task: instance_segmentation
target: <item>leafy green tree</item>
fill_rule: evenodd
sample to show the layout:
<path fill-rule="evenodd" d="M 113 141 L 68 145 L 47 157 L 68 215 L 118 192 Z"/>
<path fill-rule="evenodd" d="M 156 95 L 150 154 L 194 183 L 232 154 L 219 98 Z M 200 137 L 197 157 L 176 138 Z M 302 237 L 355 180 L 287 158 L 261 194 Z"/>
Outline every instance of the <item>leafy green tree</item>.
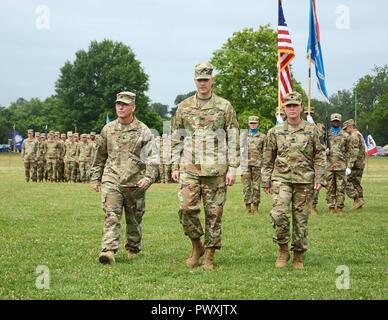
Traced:
<path fill-rule="evenodd" d="M 153 102 L 150 106 L 150 109 L 156 113 L 162 118 L 165 119 L 169 118 L 169 106 L 161 103 L 156 103 L 158 102 L 154 103 Z"/>
<path fill-rule="evenodd" d="M 56 93 L 61 102 L 64 128 L 73 128 L 75 124 L 80 132 L 87 132 L 91 130 L 100 131 L 105 124 L 106 113 L 110 115 L 111 119 L 115 119 L 114 103 L 116 94 L 121 91 L 130 91 L 136 93 L 137 117 L 151 127 L 161 127 L 161 119 L 148 106 L 149 100 L 145 93 L 148 89 L 148 77 L 143 70 L 131 48 L 120 42 L 114 42 L 110 40 L 105 40 L 101 42 L 92 41 L 87 51 L 83 50 L 78 51 L 74 62 L 67 61 L 60 71 L 60 76 L 56 83 Z"/>

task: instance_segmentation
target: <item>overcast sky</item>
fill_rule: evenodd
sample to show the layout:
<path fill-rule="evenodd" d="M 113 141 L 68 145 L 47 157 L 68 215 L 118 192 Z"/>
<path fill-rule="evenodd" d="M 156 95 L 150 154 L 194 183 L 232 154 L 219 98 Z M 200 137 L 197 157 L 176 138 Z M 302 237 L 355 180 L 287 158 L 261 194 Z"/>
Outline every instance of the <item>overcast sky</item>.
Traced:
<path fill-rule="evenodd" d="M 153 102 L 160 102 L 172 106 L 176 95 L 193 91 L 193 68 L 196 63 L 210 59 L 212 55 L 234 32 L 247 27 L 257 29 L 259 25 L 268 24 L 277 28 L 277 0 L 112 0 L 108 1 L 96 0 L 45 0 L 0 0 L 0 105 L 6 106 L 20 97 L 27 99 L 34 97 L 43 99 L 55 93 L 54 88 L 61 67 L 67 60 L 74 61 L 76 51 L 87 48 L 92 40 L 110 39 L 122 42 L 131 47 L 149 77 L 149 96 Z M 321 28 L 321 41 L 326 72 L 326 83 L 329 95 L 341 89 L 350 89 L 358 78 L 370 72 L 374 65 L 381 66 L 388 63 L 387 0 L 351 0 L 317 0 L 318 17 Z M 283 0 L 284 12 L 296 52 L 293 64 L 294 75 L 307 91 L 307 70 L 308 62 L 305 56 L 308 33 L 309 0 Z M 313 96 L 320 98 L 314 83 Z M 45 6 L 41 12 L 40 5 Z"/>

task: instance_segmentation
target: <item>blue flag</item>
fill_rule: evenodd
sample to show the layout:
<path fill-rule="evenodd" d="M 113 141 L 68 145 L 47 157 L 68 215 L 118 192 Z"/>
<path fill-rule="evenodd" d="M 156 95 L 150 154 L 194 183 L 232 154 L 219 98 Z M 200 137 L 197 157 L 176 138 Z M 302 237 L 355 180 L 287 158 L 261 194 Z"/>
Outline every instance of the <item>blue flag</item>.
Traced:
<path fill-rule="evenodd" d="M 325 74 L 322 53 L 320 41 L 320 30 L 318 21 L 316 13 L 316 7 L 315 0 L 310 0 L 310 7 L 309 30 L 309 36 L 307 50 L 308 55 L 311 53 L 311 58 L 314 63 L 315 67 L 316 74 L 318 82 L 317 84 L 320 91 L 327 100 L 328 102 L 328 94 L 326 89 L 325 80 Z"/>
<path fill-rule="evenodd" d="M 106 119 L 106 123 L 107 125 L 110 121 L 108 113 L 107 112 Z"/>
<path fill-rule="evenodd" d="M 14 128 L 13 133 L 12 142 L 12 146 L 16 146 L 14 147 L 20 152 L 22 148 L 22 144 L 24 140 L 23 136 L 16 130 Z"/>

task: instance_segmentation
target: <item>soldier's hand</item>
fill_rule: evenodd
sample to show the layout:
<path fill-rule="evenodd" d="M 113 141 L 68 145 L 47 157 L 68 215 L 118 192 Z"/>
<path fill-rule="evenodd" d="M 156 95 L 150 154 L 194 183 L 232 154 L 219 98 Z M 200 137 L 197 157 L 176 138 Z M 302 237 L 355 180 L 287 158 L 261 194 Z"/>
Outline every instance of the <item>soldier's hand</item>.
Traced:
<path fill-rule="evenodd" d="M 264 191 L 266 194 L 270 194 L 270 189 L 272 188 L 268 187 L 264 187 Z"/>
<path fill-rule="evenodd" d="M 150 182 L 149 179 L 145 178 L 143 178 L 137 182 L 137 186 L 141 189 L 145 190 L 150 186 Z"/>
<path fill-rule="evenodd" d="M 229 186 L 233 186 L 235 182 L 236 178 L 236 176 L 232 174 L 228 173 L 226 176 L 226 185 Z"/>
<path fill-rule="evenodd" d="M 101 190 L 101 186 L 98 184 L 95 184 L 91 185 L 91 188 L 97 192 L 100 192 Z"/>
<path fill-rule="evenodd" d="M 319 191 L 321 188 L 323 186 L 319 183 L 315 183 L 314 186 L 314 190 L 315 190 Z"/>
<path fill-rule="evenodd" d="M 172 172 L 171 176 L 173 181 L 175 182 L 179 182 L 180 176 L 180 174 L 179 170 L 176 170 Z"/>

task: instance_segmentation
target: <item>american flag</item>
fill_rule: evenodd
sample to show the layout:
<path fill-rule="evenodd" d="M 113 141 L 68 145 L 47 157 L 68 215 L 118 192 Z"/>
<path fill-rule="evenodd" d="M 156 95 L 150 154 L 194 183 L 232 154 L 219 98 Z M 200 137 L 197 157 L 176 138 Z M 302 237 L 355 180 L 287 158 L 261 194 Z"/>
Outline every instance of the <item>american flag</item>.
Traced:
<path fill-rule="evenodd" d="M 284 17 L 281 0 L 279 0 L 278 23 L 278 54 L 279 58 L 278 65 L 280 98 L 283 103 L 283 98 L 287 93 L 292 91 L 292 82 L 291 73 L 289 65 L 295 56 L 295 53 L 293 48 L 291 39 L 286 22 Z"/>

